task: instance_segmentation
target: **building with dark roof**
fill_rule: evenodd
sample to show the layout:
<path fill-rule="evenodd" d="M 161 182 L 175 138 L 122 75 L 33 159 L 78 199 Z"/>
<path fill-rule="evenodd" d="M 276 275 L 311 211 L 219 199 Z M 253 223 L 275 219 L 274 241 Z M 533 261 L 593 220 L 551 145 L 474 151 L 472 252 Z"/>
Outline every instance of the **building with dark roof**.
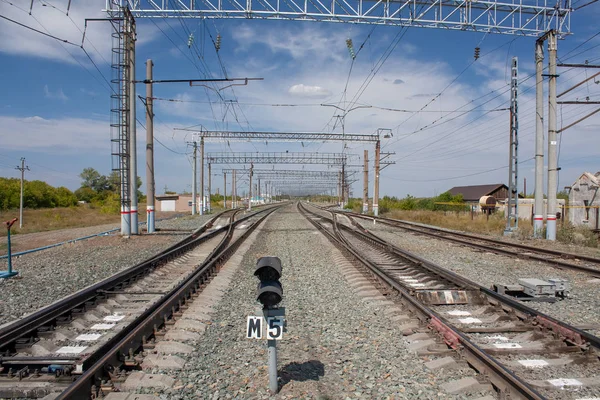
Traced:
<path fill-rule="evenodd" d="M 508 186 L 504 184 L 487 184 L 489 185 L 484 185 L 462 186 L 454 187 L 449 190 L 450 194 L 454 196 L 461 194 L 465 202 L 478 202 L 482 196 L 492 196 L 499 201 L 507 200 L 509 193 Z"/>

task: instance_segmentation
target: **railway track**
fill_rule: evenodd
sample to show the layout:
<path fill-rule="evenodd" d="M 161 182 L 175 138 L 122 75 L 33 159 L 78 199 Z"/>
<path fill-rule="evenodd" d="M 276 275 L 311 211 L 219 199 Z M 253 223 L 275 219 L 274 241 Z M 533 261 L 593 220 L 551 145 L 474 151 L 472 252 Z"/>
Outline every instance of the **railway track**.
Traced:
<path fill-rule="evenodd" d="M 81 399 L 102 397 L 117 389 L 130 372 L 140 368 L 143 351 L 154 347 L 156 341 L 164 337 L 167 327 L 172 326 L 181 314 L 193 301 L 216 274 L 221 266 L 248 236 L 276 207 L 269 207 L 237 219 L 239 212 L 231 210 L 218 215 L 192 234 L 157 256 L 70 296 L 22 319 L 0 327 L 0 398 L 15 398 L 19 397 L 40 398 L 53 393 L 62 392 L 57 399 Z"/>
<path fill-rule="evenodd" d="M 483 384 L 491 384 L 501 399 L 587 399 L 600 397 L 600 338 L 573 327 L 490 290 L 390 244 L 373 234 L 348 224 L 339 223 L 339 215 L 323 210 L 310 210 L 299 204 L 300 211 L 335 245 L 362 265 L 365 274 L 374 280 L 387 297 L 399 302 L 415 316 L 399 328 L 414 342 L 420 353 L 435 357 L 447 356 L 451 350 L 481 374 Z"/>
<path fill-rule="evenodd" d="M 458 244 L 475 248 L 483 251 L 540 261 L 560 269 L 569 269 L 588 274 L 600 278 L 600 258 L 547 249 L 516 243 L 509 243 L 505 241 L 431 227 L 409 222 L 348 212 L 338 212 L 341 215 L 345 215 L 352 218 L 369 220 L 411 232 L 452 242 Z"/>

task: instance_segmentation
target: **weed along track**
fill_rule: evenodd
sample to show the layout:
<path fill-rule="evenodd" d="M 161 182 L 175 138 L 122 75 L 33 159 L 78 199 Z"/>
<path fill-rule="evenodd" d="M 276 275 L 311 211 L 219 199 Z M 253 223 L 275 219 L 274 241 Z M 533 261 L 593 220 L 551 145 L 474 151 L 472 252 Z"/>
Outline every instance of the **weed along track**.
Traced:
<path fill-rule="evenodd" d="M 278 207 L 270 207 L 242 217 L 239 211 L 231 210 L 218 215 L 192 234 L 159 255 L 0 329 L 0 397 L 43 397 L 47 395 L 63 399 L 81 399 L 103 397 L 118 389 L 144 360 L 143 352 L 161 345 L 156 343 L 170 333 L 167 328 L 191 323 L 178 320 L 182 313 L 199 297 L 206 286 L 217 274 L 221 266 L 260 223 Z"/>
<path fill-rule="evenodd" d="M 486 387 L 493 388 L 499 398 L 522 399 L 573 399 L 596 398 L 600 396 L 600 338 L 535 310 L 512 299 L 492 291 L 415 255 L 402 250 L 351 222 L 347 216 L 299 205 L 300 210 L 332 243 L 360 266 L 365 276 L 377 284 L 381 293 L 407 311 L 411 316 L 399 321 L 398 331 L 403 333 L 411 344 L 411 348 L 431 360 L 431 368 L 450 367 L 457 362 L 465 362 L 479 372 L 479 376 L 460 379 L 450 391 L 472 390 L 476 391 Z"/>

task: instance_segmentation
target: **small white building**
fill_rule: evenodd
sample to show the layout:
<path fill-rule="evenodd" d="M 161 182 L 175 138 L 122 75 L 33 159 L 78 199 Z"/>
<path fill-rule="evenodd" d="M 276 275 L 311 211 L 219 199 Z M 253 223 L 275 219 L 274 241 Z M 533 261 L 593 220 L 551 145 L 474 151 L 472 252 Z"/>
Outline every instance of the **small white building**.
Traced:
<path fill-rule="evenodd" d="M 587 226 L 591 229 L 599 229 L 599 212 L 600 201 L 598 191 L 600 184 L 600 171 L 594 174 L 589 172 L 584 172 L 573 184 L 569 189 L 569 213 L 568 211 L 569 221 L 574 225 Z"/>

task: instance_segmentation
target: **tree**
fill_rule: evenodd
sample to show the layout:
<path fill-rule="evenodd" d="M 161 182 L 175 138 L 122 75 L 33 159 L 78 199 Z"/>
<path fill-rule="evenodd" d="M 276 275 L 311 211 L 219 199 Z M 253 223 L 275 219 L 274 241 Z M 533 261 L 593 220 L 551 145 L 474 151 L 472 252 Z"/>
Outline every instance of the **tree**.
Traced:
<path fill-rule="evenodd" d="M 81 177 L 82 181 L 81 187 L 87 187 L 92 189 L 98 192 L 98 184 L 102 175 L 97 171 L 93 168 L 85 168 L 79 176 Z"/>

